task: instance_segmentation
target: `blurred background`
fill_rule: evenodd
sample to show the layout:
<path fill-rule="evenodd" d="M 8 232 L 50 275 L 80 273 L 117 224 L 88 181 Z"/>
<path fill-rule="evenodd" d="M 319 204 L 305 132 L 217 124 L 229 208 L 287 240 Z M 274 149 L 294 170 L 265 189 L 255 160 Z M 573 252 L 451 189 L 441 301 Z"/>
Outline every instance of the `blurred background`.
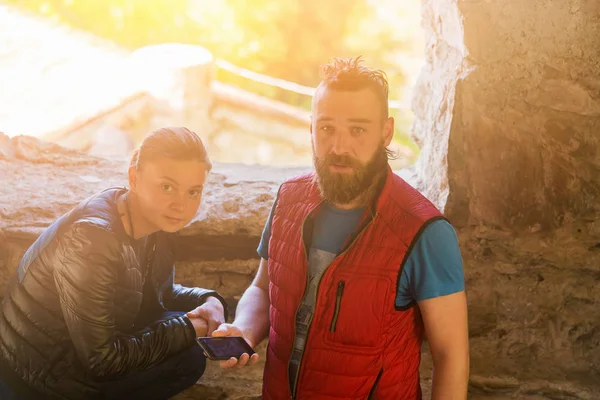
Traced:
<path fill-rule="evenodd" d="M 185 124 L 204 136 L 214 161 L 272 165 L 307 165 L 311 164 L 308 119 L 312 89 L 319 83 L 319 66 L 332 58 L 362 55 L 370 66 L 384 70 L 389 78 L 391 115 L 397 119 L 394 146 L 400 156 L 393 167 L 401 168 L 414 162 L 419 150 L 408 135 L 413 116 L 410 108 L 411 92 L 423 64 L 424 43 L 420 0 L 100 0 L 9 0 L 0 3 L 0 131 L 12 136 L 19 134 L 30 135 L 106 157 L 118 157 L 128 154 L 148 131 L 160 126 Z"/>

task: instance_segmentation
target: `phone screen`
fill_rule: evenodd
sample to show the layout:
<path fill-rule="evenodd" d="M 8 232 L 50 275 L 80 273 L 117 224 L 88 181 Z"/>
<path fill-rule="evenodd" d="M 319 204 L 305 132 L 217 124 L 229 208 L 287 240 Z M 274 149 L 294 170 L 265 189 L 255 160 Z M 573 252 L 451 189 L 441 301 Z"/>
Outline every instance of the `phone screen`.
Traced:
<path fill-rule="evenodd" d="M 198 343 L 205 352 L 208 357 L 213 360 L 229 360 L 231 357 L 240 358 L 242 354 L 246 353 L 250 355 L 254 354 L 255 352 L 242 337 L 228 336 L 230 337 L 203 337 L 197 338 Z"/>

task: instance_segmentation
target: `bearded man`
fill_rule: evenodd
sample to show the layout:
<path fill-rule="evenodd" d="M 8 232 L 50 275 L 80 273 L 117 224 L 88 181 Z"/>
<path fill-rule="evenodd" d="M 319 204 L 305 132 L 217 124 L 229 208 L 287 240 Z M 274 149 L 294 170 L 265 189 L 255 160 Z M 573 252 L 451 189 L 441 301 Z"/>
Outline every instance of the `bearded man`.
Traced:
<path fill-rule="evenodd" d="M 466 399 L 469 368 L 467 313 L 462 260 L 455 231 L 433 204 L 392 171 L 388 163 L 389 149 L 394 131 L 394 119 L 388 116 L 388 84 L 384 73 L 365 66 L 360 59 L 337 59 L 323 67 L 323 78 L 316 90 L 312 105 L 311 135 L 315 172 L 287 180 L 281 186 L 265 227 L 258 250 L 261 260 L 257 275 L 239 302 L 234 323 L 220 325 L 213 336 L 243 336 L 253 347 L 269 336 L 262 398 L 268 400 L 293 399 L 421 399 L 419 369 L 423 338 L 427 338 L 433 361 L 432 399 Z M 224 368 L 255 363 L 258 356 L 244 356 L 221 363 Z"/>

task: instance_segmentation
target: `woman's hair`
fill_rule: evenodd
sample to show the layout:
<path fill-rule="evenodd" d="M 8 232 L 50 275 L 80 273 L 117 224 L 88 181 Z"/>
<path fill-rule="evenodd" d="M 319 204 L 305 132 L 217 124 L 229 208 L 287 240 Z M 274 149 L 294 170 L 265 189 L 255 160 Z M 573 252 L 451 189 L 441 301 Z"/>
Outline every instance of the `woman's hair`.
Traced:
<path fill-rule="evenodd" d="M 130 162 L 130 166 L 134 166 L 138 169 L 142 168 L 146 162 L 150 162 L 160 157 L 165 157 L 180 160 L 196 160 L 206 164 L 208 171 L 212 170 L 212 165 L 203 142 L 197 134 L 184 127 L 167 127 L 156 130 L 151 133 L 144 139 L 139 148 L 134 151 Z"/>

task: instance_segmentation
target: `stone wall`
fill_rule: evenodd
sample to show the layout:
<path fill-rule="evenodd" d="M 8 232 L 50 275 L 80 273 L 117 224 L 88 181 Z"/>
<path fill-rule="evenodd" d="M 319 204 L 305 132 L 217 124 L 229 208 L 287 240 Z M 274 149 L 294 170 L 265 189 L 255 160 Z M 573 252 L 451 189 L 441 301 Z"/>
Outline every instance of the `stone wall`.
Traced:
<path fill-rule="evenodd" d="M 423 1 L 423 26 L 426 32 L 426 64 L 416 89 L 413 104 L 417 117 L 412 134 L 422 149 L 416 169 L 419 187 L 440 207 L 458 230 L 465 265 L 470 322 L 472 375 L 496 377 L 494 382 L 472 382 L 472 392 L 486 392 L 493 387 L 510 392 L 518 387 L 519 398 L 535 394 L 553 398 L 600 398 L 600 79 L 600 3 L 592 0 Z"/>
<path fill-rule="evenodd" d="M 419 162 L 420 177 L 427 185 L 426 191 L 456 224 L 483 222 L 511 230 L 551 228 L 578 217 L 598 211 L 600 195 L 600 79 L 600 3 L 594 0 L 559 0 L 427 1 L 423 0 L 423 24 L 427 36 L 426 53 L 427 63 L 417 85 L 413 104 L 417 117 L 412 134 L 422 146 L 422 157 Z"/>

